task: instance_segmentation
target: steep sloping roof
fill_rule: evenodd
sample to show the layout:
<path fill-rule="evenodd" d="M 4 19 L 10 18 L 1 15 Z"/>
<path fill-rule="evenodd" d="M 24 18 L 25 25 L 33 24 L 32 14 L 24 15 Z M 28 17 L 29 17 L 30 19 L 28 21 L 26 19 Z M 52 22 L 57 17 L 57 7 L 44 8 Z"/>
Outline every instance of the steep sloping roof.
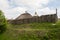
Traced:
<path fill-rule="evenodd" d="M 25 13 L 22 14 L 15 19 L 19 20 L 17 19 L 23 19 L 32 18 L 32 14 L 31 16 L 30 14 L 26 12 L 27 13 Z"/>

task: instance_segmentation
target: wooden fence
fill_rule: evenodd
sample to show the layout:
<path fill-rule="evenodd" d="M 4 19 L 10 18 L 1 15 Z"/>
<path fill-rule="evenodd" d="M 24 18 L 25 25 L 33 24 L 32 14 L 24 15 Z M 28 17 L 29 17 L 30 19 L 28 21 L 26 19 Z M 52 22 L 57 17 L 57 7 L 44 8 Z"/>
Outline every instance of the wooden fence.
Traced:
<path fill-rule="evenodd" d="M 8 22 L 12 24 L 23 24 L 36 22 L 40 23 L 44 22 L 48 22 L 55 23 L 57 20 L 57 15 L 55 14 L 51 14 L 53 15 L 43 15 L 39 17 L 38 16 L 26 19 L 14 20 L 9 20 Z"/>

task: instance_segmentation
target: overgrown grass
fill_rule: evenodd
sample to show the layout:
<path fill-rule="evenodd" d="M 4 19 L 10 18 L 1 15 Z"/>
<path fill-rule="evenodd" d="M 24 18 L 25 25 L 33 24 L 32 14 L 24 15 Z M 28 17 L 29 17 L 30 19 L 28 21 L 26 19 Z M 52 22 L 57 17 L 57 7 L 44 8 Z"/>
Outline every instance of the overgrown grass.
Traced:
<path fill-rule="evenodd" d="M 32 29 L 54 29 L 59 27 L 60 25 L 59 26 L 60 23 L 58 22 L 56 23 L 34 23 L 26 24 L 16 25 L 12 25 L 13 27 L 11 28 L 22 29 L 29 29 L 27 28 Z M 55 24 L 57 25 L 54 25 Z"/>
<path fill-rule="evenodd" d="M 57 25 L 52 25 L 53 23 L 35 23 L 25 24 L 17 25 L 13 25 L 9 24 L 7 28 L 8 28 L 6 32 L 4 34 L 0 35 L 0 40 L 60 40 L 60 21 L 56 22 L 58 23 L 55 23 Z"/>

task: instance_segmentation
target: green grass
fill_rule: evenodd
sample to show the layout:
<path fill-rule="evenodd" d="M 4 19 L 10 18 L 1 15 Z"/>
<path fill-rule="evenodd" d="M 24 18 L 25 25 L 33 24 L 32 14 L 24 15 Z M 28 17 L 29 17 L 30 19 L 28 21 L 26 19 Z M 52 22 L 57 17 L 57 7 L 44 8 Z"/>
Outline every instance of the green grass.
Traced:
<path fill-rule="evenodd" d="M 60 40 L 60 21 L 56 22 L 58 23 L 55 23 L 57 25 L 52 25 L 53 23 L 35 23 L 25 24 L 17 25 L 13 25 L 9 24 L 7 28 L 7 31 L 4 33 L 0 35 L 0 40 Z"/>

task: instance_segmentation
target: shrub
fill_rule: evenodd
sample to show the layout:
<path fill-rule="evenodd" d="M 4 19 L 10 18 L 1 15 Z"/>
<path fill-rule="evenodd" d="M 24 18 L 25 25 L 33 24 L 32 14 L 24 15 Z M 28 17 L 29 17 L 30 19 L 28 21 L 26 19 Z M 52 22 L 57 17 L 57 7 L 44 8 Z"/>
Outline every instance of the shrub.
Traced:
<path fill-rule="evenodd" d="M 0 9 L 0 34 L 1 34 L 6 31 L 6 20 L 4 15 L 2 11 Z"/>

